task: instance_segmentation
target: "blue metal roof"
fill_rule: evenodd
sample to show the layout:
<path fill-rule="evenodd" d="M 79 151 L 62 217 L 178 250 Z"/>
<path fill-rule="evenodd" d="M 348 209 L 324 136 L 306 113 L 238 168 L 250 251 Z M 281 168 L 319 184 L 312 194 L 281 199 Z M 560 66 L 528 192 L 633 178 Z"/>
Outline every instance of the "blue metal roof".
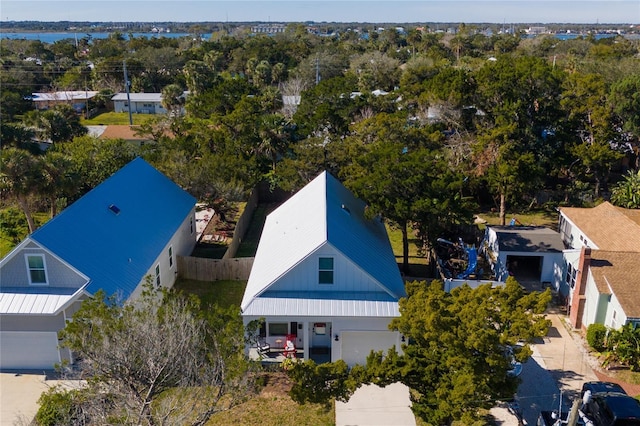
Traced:
<path fill-rule="evenodd" d="M 34 232 L 31 237 L 91 279 L 86 290 L 92 294 L 102 288 L 108 295 L 117 293 L 125 301 L 138 285 L 195 205 L 196 199 L 183 190 L 141 158 L 137 158 L 74 203 L 53 219 Z"/>

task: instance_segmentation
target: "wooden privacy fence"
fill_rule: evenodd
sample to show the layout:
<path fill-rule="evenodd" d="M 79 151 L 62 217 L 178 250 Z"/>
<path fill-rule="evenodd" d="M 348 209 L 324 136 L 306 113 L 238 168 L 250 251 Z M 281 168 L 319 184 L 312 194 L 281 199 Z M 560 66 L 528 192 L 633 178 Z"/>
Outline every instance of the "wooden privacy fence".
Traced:
<path fill-rule="evenodd" d="M 203 281 L 230 280 L 248 280 L 251 269 L 253 264 L 254 258 L 211 259 L 207 258 L 187 257 L 177 256 L 178 275 L 182 278 Z"/>

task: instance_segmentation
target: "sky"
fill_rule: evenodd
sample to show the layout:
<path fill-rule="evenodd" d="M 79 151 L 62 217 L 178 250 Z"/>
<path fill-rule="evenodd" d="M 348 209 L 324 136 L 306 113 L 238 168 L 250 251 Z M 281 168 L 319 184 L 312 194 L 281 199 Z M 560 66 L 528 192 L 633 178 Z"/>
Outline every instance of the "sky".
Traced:
<path fill-rule="evenodd" d="M 408 0 L 403 1 L 383 0 L 354 0 L 346 1 L 324 0 L 287 0 L 283 1 L 251 0 L 222 1 L 216 0 L 81 0 L 0 0 L 0 22 L 29 20 L 44 21 L 160 22 L 164 21 L 183 22 L 236 22 L 240 21 L 295 22 L 313 21 L 318 22 L 410 22 L 529 23 L 615 23 L 640 24 L 640 0 L 474 0 Z"/>

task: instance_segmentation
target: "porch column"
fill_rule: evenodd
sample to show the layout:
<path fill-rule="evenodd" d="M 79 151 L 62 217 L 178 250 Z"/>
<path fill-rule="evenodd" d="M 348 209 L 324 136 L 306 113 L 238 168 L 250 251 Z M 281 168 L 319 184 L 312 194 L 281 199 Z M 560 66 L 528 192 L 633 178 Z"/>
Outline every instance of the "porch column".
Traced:
<path fill-rule="evenodd" d="M 303 337 L 303 354 L 304 360 L 308 360 L 310 354 L 309 349 L 310 331 L 309 326 L 309 322 L 304 320 L 303 325 L 304 334 Z"/>

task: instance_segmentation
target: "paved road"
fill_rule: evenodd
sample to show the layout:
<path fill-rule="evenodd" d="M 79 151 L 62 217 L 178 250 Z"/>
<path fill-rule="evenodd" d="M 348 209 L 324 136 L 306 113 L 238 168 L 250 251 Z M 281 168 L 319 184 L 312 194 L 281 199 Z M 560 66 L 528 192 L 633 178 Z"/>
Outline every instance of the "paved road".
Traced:
<path fill-rule="evenodd" d="M 591 367 L 589 359 L 581 343 L 579 335 L 568 327 L 564 322 L 564 315 L 552 312 L 546 317 L 552 321 L 552 325 L 547 336 L 533 346 L 533 357 L 523 366 L 522 383 L 518 389 L 517 398 L 526 424 L 535 425 L 538 414 L 541 410 L 557 410 L 561 403 L 564 409 L 570 407 L 573 398 L 579 397 L 580 390 L 584 381 L 598 380 Z"/>

